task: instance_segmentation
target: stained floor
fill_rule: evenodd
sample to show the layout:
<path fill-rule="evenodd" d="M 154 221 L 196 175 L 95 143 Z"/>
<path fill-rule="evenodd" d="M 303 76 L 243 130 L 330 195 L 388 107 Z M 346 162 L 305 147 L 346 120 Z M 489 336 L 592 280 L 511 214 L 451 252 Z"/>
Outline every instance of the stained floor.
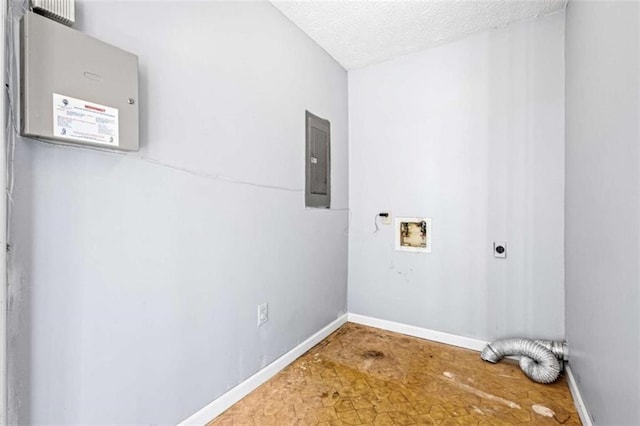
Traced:
<path fill-rule="evenodd" d="M 351 323 L 347 323 L 334 333 L 209 424 L 218 426 L 239 425 L 267 426 L 272 425 L 450 425 L 467 424 L 490 425 L 524 424 L 543 425 L 581 425 L 564 376 L 552 385 L 538 384 L 529 380 L 512 360 L 492 365 L 481 360 L 478 352 L 458 348 Z"/>

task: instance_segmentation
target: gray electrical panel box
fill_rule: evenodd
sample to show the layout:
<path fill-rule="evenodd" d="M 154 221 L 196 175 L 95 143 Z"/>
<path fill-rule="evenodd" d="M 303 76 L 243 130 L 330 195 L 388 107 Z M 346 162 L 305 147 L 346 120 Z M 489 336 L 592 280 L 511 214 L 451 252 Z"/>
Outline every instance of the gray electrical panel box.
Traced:
<path fill-rule="evenodd" d="M 137 150 L 139 146 L 138 119 L 138 59 L 135 55 L 100 41 L 42 16 L 27 11 L 21 23 L 21 131 L 22 135 L 69 143 L 82 144 L 131 151 Z"/>
<path fill-rule="evenodd" d="M 331 188 L 330 145 L 330 122 L 306 111 L 306 168 L 305 203 L 306 207 L 330 208 Z"/>

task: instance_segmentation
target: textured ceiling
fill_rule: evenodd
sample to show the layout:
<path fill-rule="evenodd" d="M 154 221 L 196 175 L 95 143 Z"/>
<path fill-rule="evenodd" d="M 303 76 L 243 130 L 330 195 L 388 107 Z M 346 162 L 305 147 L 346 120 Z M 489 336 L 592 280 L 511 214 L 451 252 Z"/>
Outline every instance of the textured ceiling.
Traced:
<path fill-rule="evenodd" d="M 567 0 L 443 0 L 401 1 L 347 0 L 328 1 L 324 0 L 270 0 L 278 9 L 306 33 L 348 70 L 365 66 L 448 42 L 482 30 L 503 26 L 513 22 L 545 15 L 565 7 Z"/>

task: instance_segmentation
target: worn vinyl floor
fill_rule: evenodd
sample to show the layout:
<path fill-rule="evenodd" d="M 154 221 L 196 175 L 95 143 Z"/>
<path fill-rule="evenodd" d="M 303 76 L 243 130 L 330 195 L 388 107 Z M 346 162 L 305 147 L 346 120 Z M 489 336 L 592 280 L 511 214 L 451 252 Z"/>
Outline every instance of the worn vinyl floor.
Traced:
<path fill-rule="evenodd" d="M 354 324 L 349 322 L 271 379 L 210 423 L 217 426 L 228 425 L 426 425 L 437 424 L 446 425 L 469 424 L 492 425 L 519 424 L 548 425 L 579 425 L 580 421 L 564 377 L 550 385 L 537 384 L 527 379 L 514 362 L 502 362 L 496 365 L 483 362 L 476 352 Z"/>

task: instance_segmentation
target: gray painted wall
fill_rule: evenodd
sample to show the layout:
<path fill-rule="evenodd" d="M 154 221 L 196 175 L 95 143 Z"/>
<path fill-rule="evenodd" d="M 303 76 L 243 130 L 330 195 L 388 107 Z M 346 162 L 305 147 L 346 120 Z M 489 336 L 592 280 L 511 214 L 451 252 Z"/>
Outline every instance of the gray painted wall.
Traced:
<path fill-rule="evenodd" d="M 640 272 L 637 265 L 640 255 L 640 149 L 640 6 L 638 2 L 617 2 L 573 1 L 568 4 L 566 22 L 566 308 L 566 331 L 571 353 L 570 363 L 587 406 L 597 425 L 640 425 Z"/>
<path fill-rule="evenodd" d="M 347 208 L 347 72 L 267 2 L 84 2 L 79 3 L 79 28 L 89 34 L 140 55 L 141 155 L 175 166 L 171 168 L 131 155 L 119 155 L 18 140 L 16 148 L 16 187 L 13 196 L 11 230 L 11 358 L 12 422 L 24 424 L 166 424 L 179 422 L 346 312 L 347 252 L 347 211 L 304 210 L 305 108 L 332 122 L 332 208 Z M 296 189 L 288 191 L 230 183 L 213 177 L 220 174 L 244 181 Z M 262 327 L 256 328 L 258 303 L 269 302 L 270 321 Z"/>
<path fill-rule="evenodd" d="M 349 73 L 350 155 L 350 204 L 353 214 L 349 245 L 349 311 L 450 333 L 486 339 L 516 335 L 556 338 L 564 337 L 563 245 L 564 151 L 564 12 L 471 36 L 460 41 Z M 394 251 L 393 226 L 384 226 L 375 234 L 374 217 L 378 212 L 390 210 L 394 216 L 426 216 L 432 218 L 432 254 L 419 254 Z M 493 258 L 492 241 L 508 241 L 507 260 Z"/>

